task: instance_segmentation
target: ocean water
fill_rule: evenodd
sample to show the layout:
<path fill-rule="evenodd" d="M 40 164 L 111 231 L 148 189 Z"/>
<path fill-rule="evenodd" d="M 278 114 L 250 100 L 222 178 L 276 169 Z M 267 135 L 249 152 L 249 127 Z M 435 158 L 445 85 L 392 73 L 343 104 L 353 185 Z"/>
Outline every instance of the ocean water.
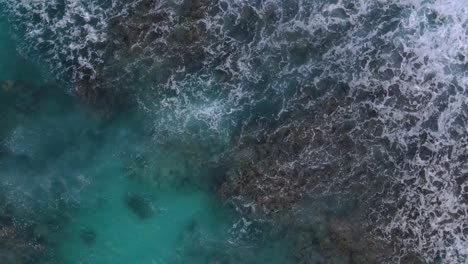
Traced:
<path fill-rule="evenodd" d="M 466 263 L 468 259 L 468 49 L 468 8 L 463 0 L 245 0 L 0 0 L 0 263 L 335 263 Z"/>
<path fill-rule="evenodd" d="M 16 40 L 12 38 L 10 25 L 3 19 L 1 26 L 2 127 L 1 172 L 1 225 L 2 229 L 0 257 L 1 263 L 226 263 L 241 261 L 245 263 L 287 263 L 291 257 L 287 251 L 276 251 L 277 247 L 287 248 L 288 244 L 280 239 L 273 241 L 252 237 L 247 240 L 240 240 L 240 232 L 232 227 L 243 217 L 216 197 L 210 179 L 217 176 L 215 171 L 201 168 L 202 154 L 193 153 L 194 147 L 177 145 L 167 146 L 155 144 L 149 127 L 144 122 L 148 117 L 137 112 L 130 112 L 110 118 L 102 117 L 84 104 L 58 81 L 47 75 L 47 69 L 33 60 L 18 53 Z"/>

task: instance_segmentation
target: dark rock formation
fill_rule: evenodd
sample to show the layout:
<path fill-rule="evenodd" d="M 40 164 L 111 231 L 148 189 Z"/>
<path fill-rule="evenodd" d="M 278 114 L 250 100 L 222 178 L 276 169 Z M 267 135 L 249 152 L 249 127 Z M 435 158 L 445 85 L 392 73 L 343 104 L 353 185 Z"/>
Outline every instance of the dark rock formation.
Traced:
<path fill-rule="evenodd" d="M 11 226 L 0 227 L 0 263 L 5 264 L 28 264 L 37 263 L 38 258 L 42 249 L 42 246 L 34 244 L 30 241 L 27 241 L 21 238 L 20 232 Z"/>
<path fill-rule="evenodd" d="M 220 192 L 226 197 L 238 196 L 243 197 L 249 202 L 253 202 L 271 212 L 289 209 L 311 195 L 319 195 L 327 192 L 348 193 L 354 188 L 361 188 L 359 179 L 362 175 L 358 168 L 365 169 L 368 164 L 361 158 L 367 156 L 370 151 L 365 145 L 357 144 L 357 138 L 349 134 L 357 125 L 355 121 L 345 119 L 342 110 L 352 103 L 345 98 L 340 101 L 332 97 L 324 96 L 322 103 L 317 102 L 317 113 L 313 116 L 308 114 L 300 118 L 299 114 L 293 123 L 286 119 L 284 124 L 277 125 L 280 129 L 275 129 L 259 135 L 254 133 L 243 137 L 239 148 L 235 154 L 232 164 L 232 168 L 228 173 L 228 178 Z M 351 183 L 356 186 L 343 186 Z M 350 179 L 355 176 L 355 180 Z"/>
<path fill-rule="evenodd" d="M 125 199 L 126 204 L 129 209 L 137 216 L 141 219 L 145 219 L 149 218 L 153 216 L 155 212 L 155 209 L 153 204 L 151 200 L 146 197 L 143 196 L 138 194 L 128 194 Z"/>
<path fill-rule="evenodd" d="M 397 255 L 393 250 L 394 245 L 401 243 L 400 239 L 391 240 L 389 244 L 383 243 L 375 233 L 380 226 L 384 226 L 394 214 L 397 205 L 383 202 L 398 197 L 397 190 L 389 188 L 403 161 L 409 154 L 401 147 L 391 143 L 382 133 L 385 125 L 378 117 L 378 113 L 362 102 L 379 98 L 379 94 L 366 94 L 359 91 L 351 91 L 343 84 L 328 80 L 309 89 L 307 96 L 314 97 L 315 107 L 304 112 L 297 110 L 292 121 L 286 117 L 274 125 L 272 129 L 260 132 L 253 126 L 250 133 L 244 133 L 237 150 L 231 157 L 231 169 L 228 173 L 226 181 L 220 190 L 222 196 L 228 199 L 234 198 L 246 204 L 255 204 L 258 211 L 264 211 L 268 218 L 278 219 L 288 212 L 293 215 L 302 211 L 322 217 L 322 223 L 325 234 L 316 235 L 322 231 L 303 231 L 299 228 L 293 231 L 291 237 L 299 234 L 296 254 L 302 263 L 321 263 L 336 254 L 340 259 L 328 259 L 329 263 L 391 263 L 392 257 Z M 341 212 L 318 212 L 309 210 L 307 203 L 320 201 L 331 197 L 336 200 L 336 204 L 349 204 L 354 215 L 351 219 L 344 221 L 340 214 L 349 214 Z M 337 207 L 325 204 L 319 208 L 330 208 L 339 211 Z M 318 252 L 335 252 L 326 257 Z M 298 227 L 298 223 L 294 222 L 290 225 L 293 229 Z M 327 88 L 324 93 L 321 85 Z M 354 225 L 361 222 L 362 226 Z"/>
<path fill-rule="evenodd" d="M 89 228 L 83 228 L 81 231 L 80 240 L 81 238 L 82 242 L 88 246 L 91 246 L 95 244 L 97 238 L 97 234 L 93 229 Z"/>
<path fill-rule="evenodd" d="M 208 4 L 207 0 L 189 1 L 184 1 L 180 6 L 167 3 L 161 5 L 155 1 L 145 0 L 133 5 L 125 7 L 125 14 L 116 15 L 111 18 L 107 30 L 108 40 L 95 48 L 104 54 L 99 63 L 80 67 L 77 75 L 76 90 L 78 95 L 87 103 L 106 114 L 112 113 L 117 109 L 122 110 L 135 104 L 136 95 L 144 97 L 147 91 L 138 85 L 144 84 L 157 86 L 163 84 L 182 66 L 189 72 L 199 71 L 206 56 L 203 46 L 204 41 L 207 37 L 203 23 L 197 22 L 206 15 Z M 152 96 L 169 91 L 157 90 L 151 92 Z"/>

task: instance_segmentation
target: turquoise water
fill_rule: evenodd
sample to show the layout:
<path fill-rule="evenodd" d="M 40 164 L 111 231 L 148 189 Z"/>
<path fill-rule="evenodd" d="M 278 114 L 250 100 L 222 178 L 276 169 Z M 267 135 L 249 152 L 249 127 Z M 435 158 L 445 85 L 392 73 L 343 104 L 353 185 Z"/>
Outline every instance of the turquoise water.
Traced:
<path fill-rule="evenodd" d="M 182 145 L 176 142 L 171 146 L 153 144 L 150 126 L 144 123 L 144 113 L 128 111 L 110 118 L 104 117 L 82 103 L 62 86 L 54 79 L 47 77 L 47 68 L 19 54 L 7 24 L 3 21 L 0 25 L 0 82 L 2 86 L 0 101 L 1 125 L 0 138 L 3 143 L 0 155 L 3 228 L 15 227 L 18 236 L 11 243 L 20 241 L 35 244 L 27 248 L 29 257 L 24 260 L 19 256 L 2 259 L 7 263 L 61 263 L 65 264 L 92 263 L 99 264 L 114 263 L 286 263 L 290 257 L 286 250 L 276 251 L 278 247 L 286 248 L 287 244 L 252 238 L 240 239 L 241 232 L 233 227 L 241 218 L 240 214 L 224 203 L 213 190 L 210 181 L 216 175 L 216 171 L 202 168 L 203 154 L 193 146 Z M 12 245 L 11 252 L 16 250 Z"/>

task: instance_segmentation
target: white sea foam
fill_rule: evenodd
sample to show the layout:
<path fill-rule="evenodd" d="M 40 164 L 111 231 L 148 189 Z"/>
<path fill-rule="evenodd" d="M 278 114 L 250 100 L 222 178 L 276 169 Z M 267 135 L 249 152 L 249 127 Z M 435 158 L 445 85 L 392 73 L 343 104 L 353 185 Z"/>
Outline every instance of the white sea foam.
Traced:
<path fill-rule="evenodd" d="M 51 68 L 56 74 L 61 74 L 65 71 L 71 69 L 73 76 L 78 77 L 78 68 L 96 64 L 101 58 L 99 51 L 93 48 L 94 44 L 103 42 L 107 39 L 106 31 L 107 21 L 113 10 L 104 9 L 93 1 L 69 0 L 64 1 L 30 0 L 13 1 L 7 0 L 3 4 L 6 10 L 1 10 L 6 13 L 17 29 L 18 37 L 24 41 L 20 42 L 20 51 L 24 53 L 40 53 L 50 62 Z M 27 37 L 20 36 L 24 34 Z"/>

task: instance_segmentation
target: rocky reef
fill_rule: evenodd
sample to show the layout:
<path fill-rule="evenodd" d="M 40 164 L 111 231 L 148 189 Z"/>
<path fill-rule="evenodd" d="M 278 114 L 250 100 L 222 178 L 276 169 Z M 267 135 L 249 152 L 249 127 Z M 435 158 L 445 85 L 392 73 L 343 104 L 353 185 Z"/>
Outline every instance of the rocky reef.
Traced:
<path fill-rule="evenodd" d="M 0 259 L 1 263 L 10 264 L 30 264 L 34 263 L 37 259 L 38 250 L 38 246 L 34 246 L 30 245 L 25 241 L 18 237 L 17 232 L 14 228 L 2 227 L 0 230 Z"/>
<path fill-rule="evenodd" d="M 39 233 L 35 231 L 34 224 L 20 223 L 15 223 L 15 219 L 14 208 L 8 202 L 3 195 L 0 195 L 0 262 L 7 264 L 29 264 L 36 263 L 43 255 L 45 247 L 45 242 Z"/>
<path fill-rule="evenodd" d="M 183 67 L 186 75 L 201 70 L 208 55 L 203 47 L 207 45 L 207 33 L 205 24 L 200 22 L 208 11 L 208 1 L 204 0 L 190 1 L 184 1 L 179 4 L 148 0 L 143 0 L 131 5 L 119 3 L 126 12 L 116 14 L 109 20 L 106 30 L 107 39 L 96 47 L 102 51 L 103 56 L 99 62 L 84 66 L 79 68 L 76 89 L 79 96 L 86 102 L 108 113 L 123 106 L 130 106 L 136 103 L 136 97 L 144 98 L 149 95 L 153 101 L 156 94 L 166 95 L 175 93 L 160 86 L 164 84 Z M 140 88 L 143 83 L 150 84 L 146 90 Z"/>
<path fill-rule="evenodd" d="M 366 263 L 373 264 L 390 262 L 392 254 L 391 248 L 383 242 L 369 236 L 368 233 L 361 229 L 358 224 L 350 219 L 342 219 L 335 217 L 328 217 L 327 219 L 323 219 L 315 223 L 315 225 L 307 224 L 301 225 L 296 222 L 294 231 L 290 233 L 294 242 L 294 251 L 300 263 Z"/>
<path fill-rule="evenodd" d="M 237 204 L 241 207 L 251 205 L 256 215 L 276 220 L 278 224 L 283 223 L 287 228 L 287 232 L 294 243 L 294 250 L 299 263 L 391 263 L 395 254 L 391 242 L 380 239 L 373 231 L 384 219 L 370 219 L 374 209 L 378 211 L 386 195 L 393 195 L 382 191 L 390 182 L 388 175 L 382 173 L 392 167 L 385 159 L 392 147 L 384 138 L 380 138 L 383 127 L 376 117 L 377 113 L 356 103 L 348 87 L 341 83 L 328 83 L 330 91 L 317 99 L 315 111 L 305 113 L 295 112 L 295 122 L 291 122 L 286 118 L 267 132 L 253 129 L 243 134 L 238 148 L 231 158 L 231 166 L 226 176 L 226 180 L 220 190 L 221 195 Z M 321 87 L 308 87 L 311 96 Z M 362 119 L 362 123 L 354 116 L 358 112 Z"/>

